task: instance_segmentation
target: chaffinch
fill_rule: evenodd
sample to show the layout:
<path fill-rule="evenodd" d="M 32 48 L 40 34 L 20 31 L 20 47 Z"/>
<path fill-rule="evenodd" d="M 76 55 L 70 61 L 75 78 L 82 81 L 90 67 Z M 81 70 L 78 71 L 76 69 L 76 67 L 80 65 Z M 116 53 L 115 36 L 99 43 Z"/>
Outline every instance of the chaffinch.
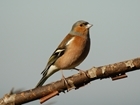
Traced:
<path fill-rule="evenodd" d="M 39 82 L 36 87 L 42 86 L 44 83 L 51 75 L 60 70 L 72 69 L 76 69 L 75 67 L 79 65 L 87 56 L 89 52 L 90 48 L 90 39 L 89 30 L 91 26 L 92 28 L 92 24 L 89 24 L 88 22 L 81 20 L 73 24 L 71 31 L 69 33 L 63 40 L 59 45 L 55 51 L 53 53 L 49 59 L 47 64 L 45 68 L 41 73 L 43 76 Z M 62 72 L 62 76 L 65 80 L 63 73 Z"/>

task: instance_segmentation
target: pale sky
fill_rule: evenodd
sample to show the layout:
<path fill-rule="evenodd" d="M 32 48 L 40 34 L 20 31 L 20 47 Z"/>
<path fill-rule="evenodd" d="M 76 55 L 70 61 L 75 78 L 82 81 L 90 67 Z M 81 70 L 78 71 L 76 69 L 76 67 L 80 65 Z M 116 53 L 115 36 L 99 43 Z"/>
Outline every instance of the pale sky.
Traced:
<path fill-rule="evenodd" d="M 84 20 L 94 25 L 90 30 L 91 44 L 91 49 L 89 54 L 85 61 L 81 64 L 78 68 L 86 70 L 94 66 L 101 66 L 127 60 L 135 58 L 140 56 L 140 50 L 139 46 L 140 40 L 140 0 L 91 0 L 87 1 L 75 0 L 48 1 L 26 0 L 1 0 L 0 3 L 0 72 L 0 97 L 3 97 L 3 95 L 10 91 L 13 86 L 16 89 L 22 89 L 26 90 L 35 87 L 38 82 L 42 76 L 40 74 L 45 67 L 48 59 L 58 45 L 71 29 L 73 23 L 79 20 Z M 72 90 L 68 93 L 62 93 L 46 102 L 42 105 L 47 105 L 47 103 L 53 103 L 53 105 L 121 105 L 139 105 L 140 101 L 140 81 L 140 70 L 128 73 L 127 72 L 128 78 L 112 82 L 112 80 L 110 79 L 97 80 L 92 82 L 86 86 L 77 90 Z M 45 84 L 61 79 L 61 72 L 57 72 L 46 81 Z M 67 70 L 69 71 L 64 71 L 65 77 L 77 73 L 77 71 L 71 70 Z M 31 102 L 25 105 L 39 105 L 39 100 Z"/>

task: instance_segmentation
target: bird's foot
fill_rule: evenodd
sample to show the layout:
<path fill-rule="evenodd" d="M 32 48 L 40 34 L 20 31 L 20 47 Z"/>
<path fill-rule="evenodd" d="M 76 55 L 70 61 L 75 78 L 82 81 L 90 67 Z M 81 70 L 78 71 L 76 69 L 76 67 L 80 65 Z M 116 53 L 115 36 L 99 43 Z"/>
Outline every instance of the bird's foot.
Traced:
<path fill-rule="evenodd" d="M 65 78 L 63 74 L 62 76 L 62 80 L 64 80 L 64 83 L 67 88 L 67 92 L 71 90 L 72 89 L 68 82 Z"/>
<path fill-rule="evenodd" d="M 73 68 L 78 71 L 79 71 L 80 74 L 84 74 L 87 78 L 88 77 L 86 72 L 77 68 Z"/>

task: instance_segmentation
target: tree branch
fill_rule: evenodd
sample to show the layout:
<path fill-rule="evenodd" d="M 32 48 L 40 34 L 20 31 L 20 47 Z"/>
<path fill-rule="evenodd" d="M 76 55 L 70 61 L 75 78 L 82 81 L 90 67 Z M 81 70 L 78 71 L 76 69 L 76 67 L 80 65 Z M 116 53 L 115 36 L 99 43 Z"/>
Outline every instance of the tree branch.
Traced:
<path fill-rule="evenodd" d="M 126 72 L 129 72 L 140 69 L 140 58 L 134 58 L 136 59 L 129 60 L 122 62 L 111 64 L 99 67 L 94 67 L 86 71 L 84 72 L 86 73 L 79 73 L 74 75 L 67 78 L 65 79 L 67 80 L 69 85 L 70 85 L 70 89 L 69 90 L 73 89 L 77 89 L 87 84 L 92 81 L 99 79 L 112 78 L 112 80 L 115 80 L 127 77 Z M 41 104 L 42 103 L 47 100 L 57 95 L 59 95 L 60 92 L 66 92 L 64 91 L 68 89 L 67 88 L 63 80 L 59 80 L 59 81 L 54 82 L 46 85 L 44 86 L 29 90 L 17 93 L 13 93 L 7 94 L 2 98 L 0 100 L 0 105 L 18 105 L 29 102 L 35 100 L 40 99 Z M 10 103 L 12 104 L 9 104 Z"/>

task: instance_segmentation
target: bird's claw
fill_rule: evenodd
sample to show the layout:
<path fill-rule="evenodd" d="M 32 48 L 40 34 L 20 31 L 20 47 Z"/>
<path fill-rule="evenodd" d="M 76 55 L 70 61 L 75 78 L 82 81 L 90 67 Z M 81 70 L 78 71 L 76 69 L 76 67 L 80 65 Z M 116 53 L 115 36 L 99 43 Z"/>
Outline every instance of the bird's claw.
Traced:
<path fill-rule="evenodd" d="M 84 74 L 87 78 L 88 77 L 86 72 L 82 70 L 75 68 L 74 69 L 78 71 L 79 71 L 80 74 Z"/>
<path fill-rule="evenodd" d="M 71 90 L 71 87 L 68 82 L 65 78 L 66 77 L 62 76 L 62 80 L 64 80 L 64 83 L 67 88 L 67 92 Z"/>

